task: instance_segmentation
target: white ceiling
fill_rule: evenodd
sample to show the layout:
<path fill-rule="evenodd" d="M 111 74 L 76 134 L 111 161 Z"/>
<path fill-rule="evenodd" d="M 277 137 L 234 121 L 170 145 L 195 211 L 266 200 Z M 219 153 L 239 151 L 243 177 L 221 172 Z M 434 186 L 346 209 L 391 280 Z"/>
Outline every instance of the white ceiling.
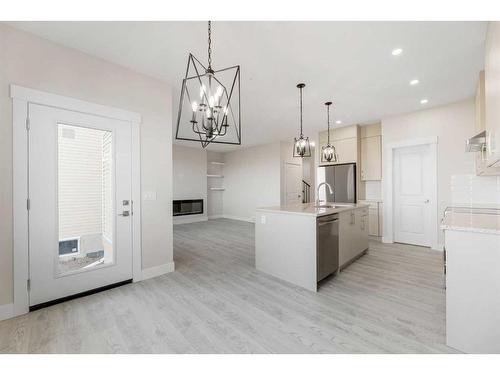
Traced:
<path fill-rule="evenodd" d="M 304 134 L 308 135 L 326 128 L 324 101 L 333 100 L 333 120 L 342 119 L 342 125 L 372 122 L 388 116 L 440 105 L 471 97 L 474 91 L 478 73 L 484 65 L 483 57 L 486 22 L 214 22 L 212 26 L 213 34 L 213 64 L 216 69 L 241 64 L 242 126 L 243 142 L 245 146 L 292 138 L 298 134 L 298 82 L 305 82 L 304 97 Z M 178 104 L 179 88 L 186 66 L 188 53 L 191 52 L 202 61 L 206 62 L 206 22 L 15 22 L 10 24 L 48 39 L 171 83 L 174 88 L 174 109 Z M 401 56 L 393 57 L 391 52 L 396 47 L 404 48 Z M 410 87 L 409 81 L 417 77 L 421 83 Z M 426 106 L 420 104 L 420 98 L 428 98 L 429 102 Z M 226 150 L 231 148 L 213 145 L 208 148 Z"/>

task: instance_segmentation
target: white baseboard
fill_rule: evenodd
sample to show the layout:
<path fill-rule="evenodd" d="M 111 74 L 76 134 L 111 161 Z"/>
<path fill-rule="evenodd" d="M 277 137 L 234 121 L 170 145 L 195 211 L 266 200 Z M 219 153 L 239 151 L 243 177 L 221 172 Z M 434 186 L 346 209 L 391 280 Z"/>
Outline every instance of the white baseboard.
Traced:
<path fill-rule="evenodd" d="M 10 304 L 8 304 L 0 305 L 0 321 L 12 318 L 13 316 L 14 318 L 14 304 L 12 303 Z"/>
<path fill-rule="evenodd" d="M 391 237 L 382 236 L 382 243 L 394 243 L 393 238 Z"/>
<path fill-rule="evenodd" d="M 224 216 L 222 215 L 210 215 L 212 216 L 208 216 L 209 221 L 210 220 L 224 218 Z"/>
<path fill-rule="evenodd" d="M 174 217 L 173 220 L 173 225 L 183 224 L 199 222 L 207 221 L 208 217 L 205 215 L 189 215 L 185 217 Z"/>
<path fill-rule="evenodd" d="M 436 244 L 432 246 L 431 245 L 431 249 L 438 251 L 443 251 L 444 249 L 444 244 L 440 243 Z"/>
<path fill-rule="evenodd" d="M 142 280 L 144 280 L 152 278 L 168 273 L 173 272 L 175 269 L 175 265 L 173 261 L 169 263 L 156 266 L 145 269 L 142 270 Z"/>
<path fill-rule="evenodd" d="M 235 220 L 249 222 L 253 223 L 255 222 L 255 218 L 253 217 L 243 217 L 228 215 L 223 215 L 223 218 Z"/>

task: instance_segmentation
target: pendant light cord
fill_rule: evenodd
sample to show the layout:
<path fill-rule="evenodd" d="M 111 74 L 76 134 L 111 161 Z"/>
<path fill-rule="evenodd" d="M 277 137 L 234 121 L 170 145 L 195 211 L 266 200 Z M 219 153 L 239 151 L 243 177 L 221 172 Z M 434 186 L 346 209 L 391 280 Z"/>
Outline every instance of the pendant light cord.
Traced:
<path fill-rule="evenodd" d="M 211 36 L 211 21 L 208 21 L 208 68 L 211 69 L 211 65 L 212 61 L 211 54 L 212 50 L 211 49 L 211 41 L 212 43 Z"/>
<path fill-rule="evenodd" d="M 300 87 L 300 135 L 302 138 L 303 134 L 303 119 L 302 102 L 302 87 Z"/>
<path fill-rule="evenodd" d="M 327 105 L 327 119 L 328 135 L 328 140 L 327 142 L 329 146 L 330 144 L 330 107 L 331 106 Z"/>

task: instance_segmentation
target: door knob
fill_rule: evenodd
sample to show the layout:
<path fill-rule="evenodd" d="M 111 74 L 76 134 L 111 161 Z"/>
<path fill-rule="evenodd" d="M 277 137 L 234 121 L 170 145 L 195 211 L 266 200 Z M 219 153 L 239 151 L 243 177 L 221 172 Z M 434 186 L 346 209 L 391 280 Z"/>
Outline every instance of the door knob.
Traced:
<path fill-rule="evenodd" d="M 423 202 L 425 203 L 429 203 L 430 201 L 431 200 L 427 199 Z"/>
<path fill-rule="evenodd" d="M 125 217 L 130 216 L 130 212 L 126 210 L 124 210 L 121 215 L 120 213 L 119 216 L 123 216 Z"/>

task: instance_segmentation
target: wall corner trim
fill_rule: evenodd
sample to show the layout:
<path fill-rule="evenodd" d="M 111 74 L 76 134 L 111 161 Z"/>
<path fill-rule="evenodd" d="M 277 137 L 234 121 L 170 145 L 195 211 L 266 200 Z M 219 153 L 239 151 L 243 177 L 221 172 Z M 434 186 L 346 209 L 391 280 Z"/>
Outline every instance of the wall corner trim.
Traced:
<path fill-rule="evenodd" d="M 12 303 L 10 304 L 8 304 L 0 305 L 0 321 L 12 318 L 13 316 L 14 318 L 14 304 Z"/>
<path fill-rule="evenodd" d="M 168 262 L 170 263 L 163 264 L 161 265 L 148 268 L 142 270 L 142 280 L 146 280 L 152 278 L 160 276 L 167 273 L 173 272 L 175 269 L 175 263 L 173 262 Z"/>

